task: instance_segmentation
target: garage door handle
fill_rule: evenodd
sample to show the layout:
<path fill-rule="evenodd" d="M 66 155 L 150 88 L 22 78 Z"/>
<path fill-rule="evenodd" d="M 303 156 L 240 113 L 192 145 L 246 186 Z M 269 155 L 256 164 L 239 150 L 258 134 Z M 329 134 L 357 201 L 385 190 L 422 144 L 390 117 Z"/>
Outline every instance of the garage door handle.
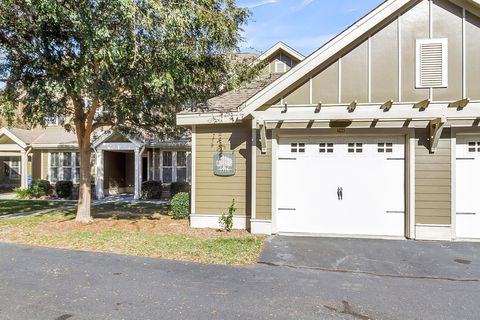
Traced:
<path fill-rule="evenodd" d="M 279 211 L 296 211 L 296 208 L 278 208 Z"/>
<path fill-rule="evenodd" d="M 338 200 L 343 200 L 343 189 L 344 188 L 340 187 L 338 188 L 337 189 L 337 194 Z"/>
<path fill-rule="evenodd" d="M 475 160 L 475 158 L 456 158 L 456 160 Z"/>
<path fill-rule="evenodd" d="M 474 212 L 457 212 L 458 215 L 476 215 L 476 213 Z"/>

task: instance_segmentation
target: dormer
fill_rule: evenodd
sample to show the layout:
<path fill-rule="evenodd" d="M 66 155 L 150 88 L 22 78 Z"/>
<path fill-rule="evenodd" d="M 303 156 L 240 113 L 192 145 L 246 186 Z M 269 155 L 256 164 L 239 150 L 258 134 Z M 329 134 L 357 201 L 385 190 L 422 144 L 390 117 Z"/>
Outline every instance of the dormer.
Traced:
<path fill-rule="evenodd" d="M 268 63 L 264 70 L 264 74 L 278 74 L 284 73 L 288 71 L 300 62 L 305 58 L 302 54 L 282 42 L 279 42 L 258 57 L 258 61 L 263 61 Z"/>

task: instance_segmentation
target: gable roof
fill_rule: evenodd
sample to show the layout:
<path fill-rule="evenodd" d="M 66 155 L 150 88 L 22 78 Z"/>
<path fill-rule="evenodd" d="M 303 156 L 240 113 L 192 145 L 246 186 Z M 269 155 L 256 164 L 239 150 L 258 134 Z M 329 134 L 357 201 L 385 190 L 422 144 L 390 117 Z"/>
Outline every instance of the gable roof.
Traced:
<path fill-rule="evenodd" d="M 207 115 L 195 116 L 191 115 L 190 117 L 180 115 L 177 119 L 177 123 L 181 125 L 198 124 L 204 124 L 224 122 L 235 122 L 240 121 L 255 111 L 271 101 L 290 88 L 301 83 L 308 75 L 314 69 L 331 60 L 331 58 L 339 54 L 354 42 L 359 40 L 384 21 L 399 13 L 403 9 L 408 6 L 414 4 L 417 0 L 387 0 L 381 4 L 365 16 L 353 24 L 344 31 L 317 50 L 298 64 L 288 72 L 284 74 L 274 81 L 264 87 L 245 101 L 241 103 L 239 110 L 234 114 L 217 118 L 212 121 L 211 117 L 217 117 L 217 115 L 210 115 L 210 119 Z M 448 0 L 457 5 L 473 8 L 480 11 L 480 0 Z"/>
<path fill-rule="evenodd" d="M 282 92 L 298 82 L 308 75 L 312 70 L 339 53 L 379 24 L 392 16 L 408 5 L 416 2 L 418 0 L 387 0 L 381 4 L 365 16 L 306 58 L 301 62 L 287 74 L 269 85 L 245 102 L 244 107 L 241 111 L 240 118 L 244 117 L 262 106 Z M 480 7 L 480 0 L 448 0 L 457 4 L 460 2 L 471 4 L 476 7 Z"/>
<path fill-rule="evenodd" d="M 277 53 L 282 51 L 287 54 L 299 61 L 303 61 L 305 58 L 305 56 L 286 44 L 280 41 L 281 42 L 278 42 L 273 46 L 258 57 L 258 61 L 262 61 L 267 59 Z"/>
<path fill-rule="evenodd" d="M 47 147 L 64 146 L 77 146 L 77 139 L 75 134 L 65 131 L 65 129 L 61 128 L 33 129 L 32 130 L 16 128 L 7 128 L 5 127 L 0 129 L 0 135 L 5 135 L 12 139 L 16 143 L 24 149 L 30 146 L 37 148 L 43 146 Z"/>

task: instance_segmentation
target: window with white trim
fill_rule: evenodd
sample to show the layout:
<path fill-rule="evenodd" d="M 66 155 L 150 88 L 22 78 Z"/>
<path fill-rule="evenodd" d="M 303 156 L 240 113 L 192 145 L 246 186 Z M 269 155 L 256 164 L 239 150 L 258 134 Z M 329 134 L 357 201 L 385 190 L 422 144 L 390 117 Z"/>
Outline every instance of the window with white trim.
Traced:
<path fill-rule="evenodd" d="M 294 153 L 305 153 L 305 143 L 291 143 L 291 152 Z"/>
<path fill-rule="evenodd" d="M 334 151 L 334 144 L 332 143 L 319 143 L 319 153 L 333 153 Z"/>
<path fill-rule="evenodd" d="M 9 177 L 9 180 L 20 180 L 20 160 L 9 160 L 4 162 L 4 176 Z"/>
<path fill-rule="evenodd" d="M 393 151 L 393 143 L 389 143 L 381 142 L 382 143 L 378 143 L 377 147 L 378 153 L 392 153 Z"/>
<path fill-rule="evenodd" d="M 448 86 L 448 39 L 417 39 L 416 44 L 416 88 L 440 88 Z"/>
<path fill-rule="evenodd" d="M 363 151 L 363 143 L 348 143 L 348 153 L 362 153 Z"/>
<path fill-rule="evenodd" d="M 63 181 L 61 180 L 71 181 L 78 184 L 80 176 L 80 158 L 78 152 L 51 152 L 49 156 L 50 157 L 49 168 L 49 180 L 52 182 Z"/>
<path fill-rule="evenodd" d="M 179 182 L 183 182 L 187 181 L 187 152 L 183 151 L 179 151 L 176 153 L 177 157 L 177 174 L 176 181 Z"/>
<path fill-rule="evenodd" d="M 171 151 L 163 151 L 162 154 L 162 182 L 165 183 L 169 183 L 173 182 L 172 177 L 173 179 L 173 152 Z"/>
<path fill-rule="evenodd" d="M 472 142 L 468 142 L 468 152 L 471 153 L 480 153 L 480 141 L 470 141 Z"/>

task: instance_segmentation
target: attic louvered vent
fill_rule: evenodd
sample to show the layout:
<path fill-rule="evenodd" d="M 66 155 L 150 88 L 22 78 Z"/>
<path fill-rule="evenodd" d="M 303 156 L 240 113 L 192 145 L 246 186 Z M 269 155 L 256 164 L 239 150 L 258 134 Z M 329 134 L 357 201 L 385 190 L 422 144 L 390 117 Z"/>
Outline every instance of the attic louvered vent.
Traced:
<path fill-rule="evenodd" d="M 418 39 L 416 45 L 416 88 L 429 88 L 448 87 L 448 39 Z"/>

